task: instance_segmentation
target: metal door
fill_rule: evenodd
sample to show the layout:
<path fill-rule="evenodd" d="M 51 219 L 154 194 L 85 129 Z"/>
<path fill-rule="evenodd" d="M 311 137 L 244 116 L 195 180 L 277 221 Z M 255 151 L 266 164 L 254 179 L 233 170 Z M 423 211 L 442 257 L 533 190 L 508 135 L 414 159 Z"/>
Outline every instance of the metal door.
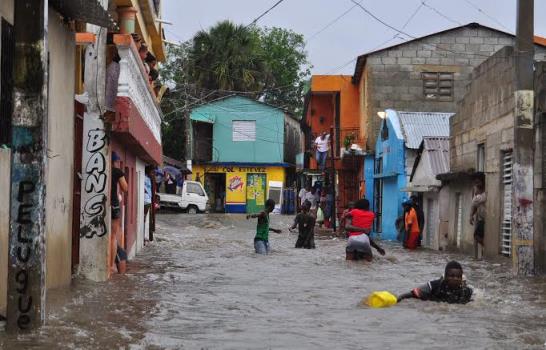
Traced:
<path fill-rule="evenodd" d="M 255 213 L 259 212 L 263 210 L 265 206 L 266 188 L 266 174 L 247 174 L 247 198 L 246 203 L 247 209 L 247 213 Z"/>
<path fill-rule="evenodd" d="M 500 239 L 501 247 L 501 254 L 508 257 L 511 256 L 511 248 L 512 238 L 511 234 L 512 222 L 512 215 L 511 217 L 512 209 L 512 151 L 503 152 L 502 176 L 503 188 L 503 209 L 501 227 L 501 235 Z"/>
<path fill-rule="evenodd" d="M 15 43 L 13 26 L 8 23 L 5 19 L 2 19 L 1 52 L 0 62 L 1 66 L 0 79 L 1 79 L 0 92 L 0 144 L 10 144 L 11 134 L 11 122 L 13 110 L 13 70 Z"/>

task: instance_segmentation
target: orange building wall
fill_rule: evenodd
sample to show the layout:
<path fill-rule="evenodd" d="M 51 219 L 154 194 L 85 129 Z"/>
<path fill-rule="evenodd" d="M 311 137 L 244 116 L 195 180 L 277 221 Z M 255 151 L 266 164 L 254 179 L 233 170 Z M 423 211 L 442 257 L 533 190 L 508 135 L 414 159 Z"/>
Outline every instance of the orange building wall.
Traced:
<path fill-rule="evenodd" d="M 340 112 L 341 116 L 340 123 L 341 128 L 360 128 L 360 114 L 359 87 L 352 83 L 352 76 L 348 75 L 313 75 L 311 82 L 311 89 L 312 93 L 329 92 L 340 92 Z"/>

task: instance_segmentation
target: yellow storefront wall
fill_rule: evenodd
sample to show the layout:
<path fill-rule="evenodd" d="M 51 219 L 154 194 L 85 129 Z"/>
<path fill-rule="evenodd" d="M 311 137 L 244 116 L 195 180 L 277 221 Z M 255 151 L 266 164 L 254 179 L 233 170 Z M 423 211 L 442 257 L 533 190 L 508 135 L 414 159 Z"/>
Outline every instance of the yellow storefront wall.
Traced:
<path fill-rule="evenodd" d="M 230 166 L 215 165 L 211 166 L 195 165 L 192 168 L 192 180 L 195 181 L 199 180 L 204 186 L 205 175 L 209 173 L 226 173 L 226 205 L 246 205 L 247 185 L 247 174 L 266 174 L 266 193 L 269 193 L 269 182 L 272 181 L 282 182 L 284 188 L 285 176 L 285 170 L 283 167 L 253 166 Z"/>

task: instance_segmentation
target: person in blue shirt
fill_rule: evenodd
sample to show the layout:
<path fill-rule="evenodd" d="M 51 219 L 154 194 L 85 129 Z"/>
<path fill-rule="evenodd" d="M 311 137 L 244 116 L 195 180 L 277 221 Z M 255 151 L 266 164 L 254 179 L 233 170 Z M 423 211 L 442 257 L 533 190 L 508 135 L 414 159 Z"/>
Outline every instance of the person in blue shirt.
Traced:
<path fill-rule="evenodd" d="M 152 205 L 152 197 L 153 193 L 152 188 L 152 180 L 154 172 L 154 166 L 148 166 L 145 168 L 144 189 L 144 229 L 146 225 L 148 214 Z M 146 236 L 144 240 L 146 243 Z"/>

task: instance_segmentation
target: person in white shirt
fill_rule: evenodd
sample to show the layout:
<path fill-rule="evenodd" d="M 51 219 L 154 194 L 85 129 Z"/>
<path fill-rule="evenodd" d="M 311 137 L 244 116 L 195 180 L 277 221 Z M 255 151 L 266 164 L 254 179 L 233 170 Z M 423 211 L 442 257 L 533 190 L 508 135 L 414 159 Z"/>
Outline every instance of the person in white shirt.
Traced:
<path fill-rule="evenodd" d="M 321 171 L 324 171 L 329 147 L 330 135 L 325 132 L 322 132 L 320 136 L 317 137 L 314 143 L 315 144 L 317 165 Z"/>
<path fill-rule="evenodd" d="M 299 200 L 300 208 L 303 207 L 304 201 L 305 203 L 306 198 L 308 198 L 308 193 L 311 193 L 311 187 L 308 183 L 305 187 L 300 190 L 298 194 Z"/>

